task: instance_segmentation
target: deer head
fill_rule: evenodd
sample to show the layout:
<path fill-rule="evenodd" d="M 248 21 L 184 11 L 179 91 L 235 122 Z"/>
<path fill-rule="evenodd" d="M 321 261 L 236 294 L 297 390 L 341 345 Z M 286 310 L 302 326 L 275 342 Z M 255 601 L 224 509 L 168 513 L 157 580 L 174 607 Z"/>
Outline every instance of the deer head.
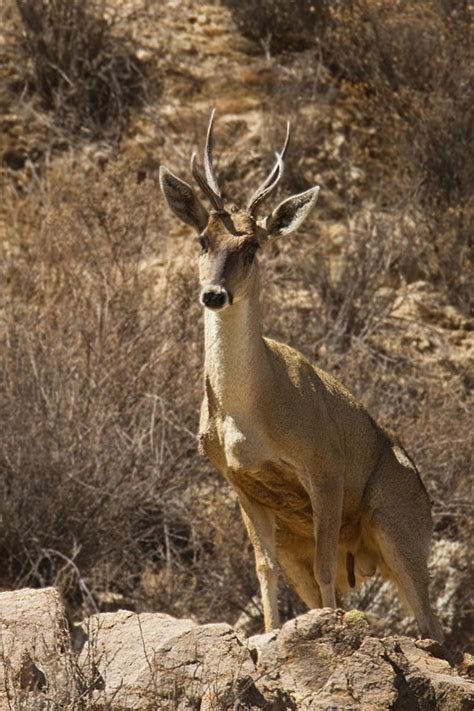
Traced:
<path fill-rule="evenodd" d="M 213 110 L 209 123 L 204 154 L 204 172 L 198 167 L 195 153 L 191 160 L 191 171 L 196 182 L 213 207 L 209 212 L 199 200 L 192 187 L 163 166 L 160 167 L 160 186 L 169 206 L 179 219 L 195 228 L 201 249 L 199 268 L 201 287 L 200 301 L 203 306 L 215 310 L 223 309 L 246 297 L 257 279 L 257 251 L 271 238 L 289 234 L 298 228 L 310 213 L 316 201 L 319 190 L 319 185 L 285 200 L 263 219 L 257 217 L 257 210 L 275 191 L 282 177 L 286 150 L 289 142 L 290 128 L 288 123 L 285 142 L 281 151 L 276 153 L 276 162 L 268 176 L 251 197 L 244 210 L 234 204 L 226 204 L 219 187 L 212 160 L 212 134 L 214 115 Z"/>

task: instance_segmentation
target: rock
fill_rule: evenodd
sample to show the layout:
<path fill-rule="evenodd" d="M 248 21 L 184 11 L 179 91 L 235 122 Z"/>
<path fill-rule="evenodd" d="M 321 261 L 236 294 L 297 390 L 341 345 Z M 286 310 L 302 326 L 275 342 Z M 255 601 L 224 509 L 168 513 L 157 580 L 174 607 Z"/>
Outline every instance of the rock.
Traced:
<path fill-rule="evenodd" d="M 360 645 L 369 628 L 364 616 L 359 613 L 346 615 L 341 611 L 322 609 L 309 612 L 285 623 L 279 632 L 267 640 L 263 640 L 258 661 L 259 669 L 265 674 L 259 687 L 263 694 L 275 692 L 275 686 L 279 687 L 292 696 L 298 704 L 306 704 L 313 699 L 315 692 L 321 690 L 336 669 L 336 664 L 343 656 L 352 654 Z"/>
<path fill-rule="evenodd" d="M 418 704 L 417 708 L 424 709 L 436 709 L 436 711 L 466 710 L 474 707 L 474 683 L 467 679 L 460 677 L 456 670 L 452 668 L 447 660 L 433 655 L 426 648 L 425 640 L 420 641 L 403 637 L 394 637 L 381 640 L 385 648 L 386 657 L 397 672 L 397 685 L 400 697 L 411 701 L 412 705 Z M 411 707 L 406 703 L 407 708 Z M 430 648 L 435 651 L 434 647 Z"/>
<path fill-rule="evenodd" d="M 2 636 L 2 664 L 0 668 L 0 709 L 85 708 L 98 711 L 148 711 L 158 709 L 178 711 L 236 709 L 296 710 L 359 709 L 367 711 L 389 709 L 428 711 L 465 711 L 474 707 L 474 682 L 467 677 L 473 662 L 466 657 L 461 667 L 462 676 L 449 664 L 442 645 L 431 640 L 417 640 L 399 636 L 373 637 L 363 612 L 326 609 L 314 610 L 287 622 L 281 629 L 244 639 L 228 623 L 198 625 L 190 619 L 177 619 L 162 613 L 136 613 L 124 610 L 94 615 L 80 624 L 85 643 L 76 660 L 72 649 L 63 607 L 54 589 L 0 593 Z"/>
<path fill-rule="evenodd" d="M 335 669 L 310 705 L 312 709 L 326 709 L 330 707 L 345 708 L 354 708 L 355 702 L 360 709 L 385 709 L 392 708 L 398 696 L 396 686 L 396 674 L 393 668 L 386 659 L 384 645 L 380 640 L 369 637 L 362 642 L 361 648 L 335 666 Z"/>
<path fill-rule="evenodd" d="M 265 699 L 294 704 L 282 708 L 313 709 L 390 709 L 469 709 L 474 701 L 474 685 L 472 681 L 459 676 L 446 659 L 434 655 L 442 654 L 442 647 L 431 642 L 393 637 L 378 639 L 371 636 L 365 616 L 357 611 L 347 612 L 324 609 L 314 610 L 286 623 L 279 631 L 254 637 L 249 640 L 259 648 L 258 667 L 261 677 L 255 683 Z"/>
<path fill-rule="evenodd" d="M 41 703 L 46 703 L 46 697 L 55 699 L 59 707 L 66 704 L 75 696 L 77 684 L 65 611 L 56 590 L 52 588 L 28 589 L 0 593 L 0 653 L 2 662 L 0 666 L 0 709 L 27 708 L 40 707 Z"/>
<path fill-rule="evenodd" d="M 278 634 L 278 630 L 272 630 L 272 631 L 264 633 L 254 635 L 248 638 L 248 642 L 250 646 L 256 649 L 258 654 L 260 654 L 264 646 L 275 640 Z"/>
<path fill-rule="evenodd" d="M 123 609 L 116 612 L 96 614 L 86 619 L 80 626 L 88 638 L 79 657 L 79 665 L 89 685 L 94 689 L 91 701 L 94 707 L 100 708 L 101 703 L 114 697 L 117 704 L 122 703 L 124 708 L 135 708 L 140 700 L 148 696 L 148 692 L 153 683 L 153 671 L 150 667 L 150 655 L 154 656 L 154 651 L 174 637 L 193 628 L 196 624 L 191 620 L 178 620 L 167 614 L 149 613 L 137 614 Z"/>
<path fill-rule="evenodd" d="M 429 566 L 431 579 L 430 588 L 435 608 L 447 635 L 455 632 L 463 623 L 464 610 L 466 603 L 466 590 L 472 589 L 472 575 L 470 561 L 471 557 L 466 545 L 462 543 L 445 539 L 441 539 L 433 543 Z"/>
<path fill-rule="evenodd" d="M 259 696 L 252 679 L 255 668 L 249 648 L 228 624 L 212 624 L 197 626 L 192 620 L 178 620 L 168 615 L 156 613 L 137 614 L 125 611 L 114 613 L 98 614 L 85 621 L 82 626 L 87 631 L 89 639 L 81 654 L 79 662 L 86 678 L 95 680 L 96 688 L 91 697 L 91 708 L 103 708 L 104 703 L 111 710 L 156 708 L 157 703 L 163 706 L 172 701 L 176 709 L 192 708 L 197 698 L 202 711 L 240 699 Z"/>

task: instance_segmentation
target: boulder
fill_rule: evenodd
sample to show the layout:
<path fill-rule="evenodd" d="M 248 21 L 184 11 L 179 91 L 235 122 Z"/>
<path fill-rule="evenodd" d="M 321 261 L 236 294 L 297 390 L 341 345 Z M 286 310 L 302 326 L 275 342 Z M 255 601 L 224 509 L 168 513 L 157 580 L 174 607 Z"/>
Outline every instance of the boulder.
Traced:
<path fill-rule="evenodd" d="M 24 589 L 17 591 L 0 593 L 0 709 L 35 708 L 36 703 L 40 707 L 46 698 L 54 698 L 59 707 L 67 705 L 77 694 L 77 681 L 65 611 L 57 591 L 51 587 L 43 589 Z"/>
<path fill-rule="evenodd" d="M 369 627 L 364 615 L 357 611 L 343 612 L 339 610 L 322 609 L 311 611 L 288 622 L 277 632 L 251 637 L 249 642 L 256 646 L 258 654 L 257 665 L 260 676 L 256 684 L 263 697 L 279 703 L 286 699 L 287 706 L 281 708 L 310 709 L 389 709 L 394 708 L 444 711 L 470 709 L 474 704 L 474 683 L 468 679 L 460 676 L 445 658 L 442 646 L 432 641 L 419 641 L 403 637 L 388 637 L 381 639 L 370 636 Z"/>
<path fill-rule="evenodd" d="M 337 708 L 351 708 L 361 697 L 376 709 L 375 699 L 387 705 L 379 708 L 387 708 L 396 698 L 396 692 L 393 686 L 395 675 L 392 668 L 383 659 L 383 648 L 377 646 L 378 640 L 368 637 L 369 627 L 364 615 L 356 611 L 345 613 L 339 610 L 322 609 L 311 611 L 284 624 L 281 630 L 272 634 L 252 637 L 249 641 L 258 647 L 258 668 L 262 675 L 258 686 L 263 695 L 276 697 L 283 691 L 292 698 L 298 708 L 329 708 L 337 704 Z M 366 653 L 359 651 L 364 643 L 368 643 Z"/>
<path fill-rule="evenodd" d="M 126 611 L 94 615 L 81 624 L 88 637 L 79 659 L 80 666 L 93 691 L 90 697 L 90 708 L 117 710 L 165 708 L 170 704 L 176 710 L 196 708 L 198 701 L 201 711 L 226 707 L 227 703 L 258 697 L 253 681 L 255 666 L 247 644 L 226 624 L 210 624 L 198 626 L 192 620 L 178 620 L 166 614 L 154 613 L 138 614 Z"/>

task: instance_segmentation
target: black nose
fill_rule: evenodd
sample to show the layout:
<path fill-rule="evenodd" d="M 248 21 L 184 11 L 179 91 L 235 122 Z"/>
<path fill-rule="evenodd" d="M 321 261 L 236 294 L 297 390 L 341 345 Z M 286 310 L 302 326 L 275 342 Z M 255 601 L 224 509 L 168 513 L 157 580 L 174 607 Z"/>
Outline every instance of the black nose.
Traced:
<path fill-rule="evenodd" d="M 201 296 L 202 303 L 207 307 L 216 309 L 220 309 L 225 305 L 227 300 L 226 293 L 223 291 L 215 292 L 217 291 L 204 291 Z"/>

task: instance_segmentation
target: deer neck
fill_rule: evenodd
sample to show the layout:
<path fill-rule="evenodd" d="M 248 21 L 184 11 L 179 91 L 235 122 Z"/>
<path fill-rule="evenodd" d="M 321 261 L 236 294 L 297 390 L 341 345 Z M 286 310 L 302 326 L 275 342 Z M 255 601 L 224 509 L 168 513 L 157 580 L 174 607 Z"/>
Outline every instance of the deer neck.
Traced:
<path fill-rule="evenodd" d="M 213 400 L 216 408 L 226 415 L 235 415 L 244 414 L 256 402 L 268 379 L 268 366 L 266 349 L 262 335 L 261 318 L 258 298 L 244 299 L 221 311 L 205 310 L 205 367 L 206 389 L 208 400 Z"/>

